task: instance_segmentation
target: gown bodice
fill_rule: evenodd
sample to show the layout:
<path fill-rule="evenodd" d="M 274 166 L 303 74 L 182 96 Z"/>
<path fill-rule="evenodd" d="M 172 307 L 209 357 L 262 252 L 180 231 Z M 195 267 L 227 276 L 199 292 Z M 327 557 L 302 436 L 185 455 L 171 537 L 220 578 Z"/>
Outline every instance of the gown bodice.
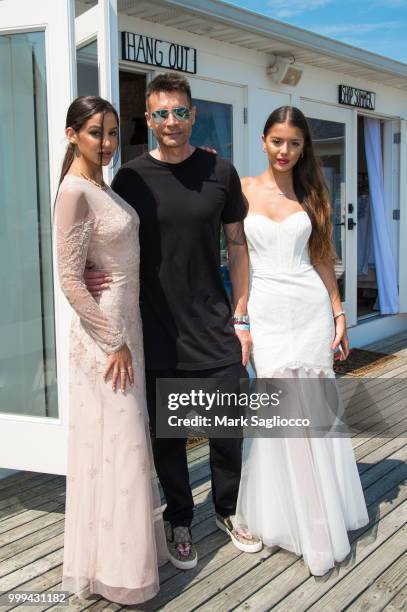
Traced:
<path fill-rule="evenodd" d="M 300 269 L 311 267 L 308 249 L 308 243 L 311 233 L 311 223 L 306 211 L 300 211 L 290 215 L 281 222 L 275 221 L 265 215 L 252 213 L 247 216 L 244 223 L 249 252 L 251 274 L 256 277 L 266 277 L 284 273 L 294 273 Z"/>

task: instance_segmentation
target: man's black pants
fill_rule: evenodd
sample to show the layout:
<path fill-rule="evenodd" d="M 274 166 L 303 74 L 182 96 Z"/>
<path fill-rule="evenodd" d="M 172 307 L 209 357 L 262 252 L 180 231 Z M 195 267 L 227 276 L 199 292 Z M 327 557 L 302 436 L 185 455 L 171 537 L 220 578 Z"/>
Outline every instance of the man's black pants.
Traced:
<path fill-rule="evenodd" d="M 237 380 L 249 378 L 247 372 L 240 362 L 230 365 L 208 370 L 190 371 L 170 369 L 160 370 L 146 370 L 146 379 L 147 404 L 149 413 L 155 467 L 164 492 L 167 504 L 164 514 L 164 520 L 168 521 L 174 526 L 190 526 L 192 521 L 194 504 L 189 479 L 185 438 L 159 438 L 155 437 L 156 425 L 156 378 L 214 378 L 233 377 Z M 212 486 L 212 496 L 216 512 L 225 517 L 235 514 L 241 471 L 241 452 L 242 442 L 241 438 L 210 438 L 209 443 L 209 452 Z"/>

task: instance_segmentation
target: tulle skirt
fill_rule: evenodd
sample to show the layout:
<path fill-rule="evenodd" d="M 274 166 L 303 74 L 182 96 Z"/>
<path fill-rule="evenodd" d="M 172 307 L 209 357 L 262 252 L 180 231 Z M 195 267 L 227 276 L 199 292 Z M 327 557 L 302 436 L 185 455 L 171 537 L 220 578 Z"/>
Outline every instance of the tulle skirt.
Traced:
<path fill-rule="evenodd" d="M 249 529 L 252 534 L 262 538 L 265 545 L 277 546 L 302 556 L 313 575 L 323 575 L 338 562 L 343 561 L 351 551 L 347 531 L 359 528 L 368 523 L 368 516 L 358 472 L 350 439 L 319 435 L 315 437 L 257 438 L 245 439 L 243 445 L 243 466 L 236 515 L 238 524 Z M 312 379 L 318 379 L 323 383 L 324 377 L 334 377 L 333 370 L 298 367 L 279 370 L 273 374 L 280 378 L 296 378 L 299 385 Z M 310 416 L 321 407 L 303 405 L 303 414 Z"/>

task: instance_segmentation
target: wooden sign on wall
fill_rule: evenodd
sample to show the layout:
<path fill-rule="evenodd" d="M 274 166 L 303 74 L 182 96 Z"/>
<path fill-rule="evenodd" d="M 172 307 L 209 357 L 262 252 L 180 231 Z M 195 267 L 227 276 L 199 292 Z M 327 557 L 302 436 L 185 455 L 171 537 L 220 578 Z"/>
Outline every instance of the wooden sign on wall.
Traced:
<path fill-rule="evenodd" d="M 375 110 L 375 101 L 376 95 L 374 92 L 358 89 L 354 87 L 340 84 L 339 87 L 339 104 L 347 105 L 369 110 Z"/>
<path fill-rule="evenodd" d="M 176 43 L 169 42 L 139 34 L 128 32 L 122 32 L 122 59 L 129 61 L 151 65 L 183 72 L 195 74 L 196 70 L 197 50 L 191 47 Z"/>

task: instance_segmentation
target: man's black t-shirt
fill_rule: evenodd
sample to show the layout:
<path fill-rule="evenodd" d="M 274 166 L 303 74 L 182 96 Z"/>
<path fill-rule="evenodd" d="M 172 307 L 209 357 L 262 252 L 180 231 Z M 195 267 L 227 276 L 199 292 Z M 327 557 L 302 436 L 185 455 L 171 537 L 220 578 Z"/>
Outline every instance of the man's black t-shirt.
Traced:
<path fill-rule="evenodd" d="M 241 360 L 241 347 L 231 324 L 231 310 L 220 271 L 220 223 L 227 224 L 242 221 L 246 213 L 239 178 L 235 169 L 228 161 L 196 148 L 192 155 L 181 163 L 171 164 L 157 160 L 147 153 L 124 165 L 117 174 L 111 187 L 136 210 L 140 218 L 140 303 L 143 326 L 146 369 L 176 368 L 186 370 L 201 370 L 224 366 Z"/>

